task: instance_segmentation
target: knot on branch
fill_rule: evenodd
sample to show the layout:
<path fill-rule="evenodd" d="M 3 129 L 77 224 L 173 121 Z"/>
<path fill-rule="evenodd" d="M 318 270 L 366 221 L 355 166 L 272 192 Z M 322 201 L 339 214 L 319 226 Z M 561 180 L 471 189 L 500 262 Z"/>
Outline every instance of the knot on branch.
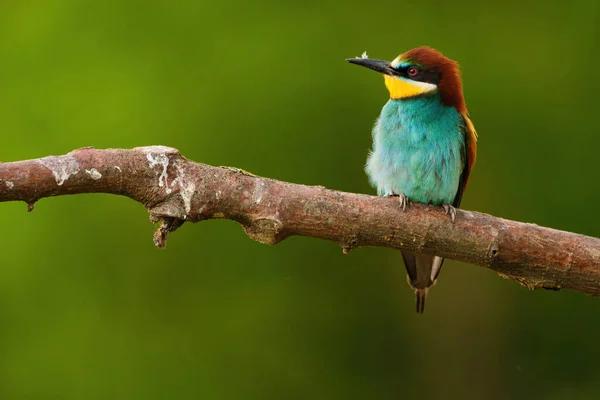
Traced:
<path fill-rule="evenodd" d="M 168 218 L 164 217 L 156 220 L 151 217 L 151 220 L 153 223 L 160 222 L 160 226 L 155 232 L 153 238 L 154 243 L 156 247 L 161 248 L 165 248 L 166 246 L 167 236 L 169 232 L 172 232 L 179 228 L 185 221 L 179 219 L 173 218 Z"/>
<path fill-rule="evenodd" d="M 166 215 L 172 215 L 183 220 L 187 220 L 192 208 L 192 200 L 195 194 L 197 178 L 187 166 L 186 160 L 177 149 L 164 146 L 147 146 L 133 149 L 142 152 L 146 155 L 148 166 L 154 172 L 157 177 L 156 183 L 158 191 L 164 190 L 164 195 L 168 195 L 168 200 L 164 201 L 164 196 L 157 196 L 162 199 L 163 208 L 168 207 L 170 212 Z M 176 196 L 177 204 L 168 204 L 173 197 Z"/>
<path fill-rule="evenodd" d="M 358 237 L 355 235 L 351 235 L 343 240 L 341 244 L 342 248 L 343 254 L 349 254 L 351 250 L 359 246 Z"/>
<path fill-rule="evenodd" d="M 283 224 L 277 219 L 265 217 L 255 218 L 250 224 L 243 227 L 246 234 L 252 239 L 262 243 L 272 245 L 276 244 L 285 238 L 282 233 L 283 228 Z"/>

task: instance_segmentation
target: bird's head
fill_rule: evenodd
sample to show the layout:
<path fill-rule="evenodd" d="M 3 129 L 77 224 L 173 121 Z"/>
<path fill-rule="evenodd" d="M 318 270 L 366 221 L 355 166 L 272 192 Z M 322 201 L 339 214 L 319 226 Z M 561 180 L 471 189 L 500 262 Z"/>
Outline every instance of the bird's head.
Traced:
<path fill-rule="evenodd" d="M 351 58 L 346 60 L 351 63 L 360 65 L 384 74 L 385 83 L 392 99 L 408 99 L 417 97 L 430 96 L 438 92 L 442 102 L 449 106 L 454 106 L 460 112 L 466 113 L 466 107 L 463 95 L 461 78 L 458 63 L 446 57 L 436 50 L 426 46 L 422 46 L 411 50 L 399 56 L 391 62 L 366 58 Z"/>

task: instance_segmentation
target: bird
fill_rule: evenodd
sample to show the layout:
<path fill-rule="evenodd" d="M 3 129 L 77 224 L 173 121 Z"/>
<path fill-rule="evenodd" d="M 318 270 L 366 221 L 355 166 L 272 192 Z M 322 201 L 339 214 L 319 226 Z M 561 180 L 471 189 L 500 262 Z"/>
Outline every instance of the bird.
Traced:
<path fill-rule="evenodd" d="M 377 190 L 379 196 L 397 196 L 403 211 L 412 202 L 443 206 L 453 223 L 476 160 L 477 146 L 477 134 L 469 116 L 464 98 L 459 64 L 431 47 L 421 46 L 405 52 L 390 62 L 368 58 L 366 52 L 359 58 L 347 58 L 348 62 L 382 73 L 390 97 L 382 109 L 372 131 L 373 147 L 368 157 L 365 169 L 371 183 Z M 416 314 L 423 314 L 428 290 L 436 282 L 444 261 L 441 256 L 420 254 L 402 249 L 401 253 L 407 273 L 407 279 L 416 295 Z"/>

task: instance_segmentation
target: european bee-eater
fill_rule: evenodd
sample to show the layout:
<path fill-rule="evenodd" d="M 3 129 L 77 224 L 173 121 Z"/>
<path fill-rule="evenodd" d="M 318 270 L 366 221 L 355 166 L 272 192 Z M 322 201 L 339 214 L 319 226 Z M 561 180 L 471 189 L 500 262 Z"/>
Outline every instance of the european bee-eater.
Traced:
<path fill-rule="evenodd" d="M 365 57 L 347 59 L 351 63 L 363 66 L 383 74 L 390 98 L 383 108 L 373 130 L 373 149 L 368 158 L 366 171 L 379 196 L 399 196 L 401 208 L 405 209 L 409 201 L 443 206 L 454 222 L 455 207 L 459 207 L 471 171 L 475 163 L 477 134 L 469 118 L 463 95 L 462 84 L 458 64 L 432 48 L 418 47 L 399 56 L 391 62 L 371 59 Z M 435 282 L 441 269 L 444 259 L 438 256 L 425 255 L 401 250 L 410 286 L 416 291 L 416 313 L 423 313 L 427 291 Z"/>

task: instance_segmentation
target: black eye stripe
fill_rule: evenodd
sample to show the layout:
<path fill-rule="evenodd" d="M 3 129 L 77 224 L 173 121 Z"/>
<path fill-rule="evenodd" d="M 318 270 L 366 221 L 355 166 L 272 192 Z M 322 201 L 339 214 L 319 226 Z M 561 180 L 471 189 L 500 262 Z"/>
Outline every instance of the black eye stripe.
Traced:
<path fill-rule="evenodd" d="M 407 66 L 397 69 L 399 75 L 412 80 L 430 83 L 437 85 L 440 83 L 441 78 L 441 74 L 433 71 L 426 70 L 416 66 Z M 413 68 L 413 67 L 417 69 L 417 74 L 409 77 L 408 72 L 409 68 Z"/>

